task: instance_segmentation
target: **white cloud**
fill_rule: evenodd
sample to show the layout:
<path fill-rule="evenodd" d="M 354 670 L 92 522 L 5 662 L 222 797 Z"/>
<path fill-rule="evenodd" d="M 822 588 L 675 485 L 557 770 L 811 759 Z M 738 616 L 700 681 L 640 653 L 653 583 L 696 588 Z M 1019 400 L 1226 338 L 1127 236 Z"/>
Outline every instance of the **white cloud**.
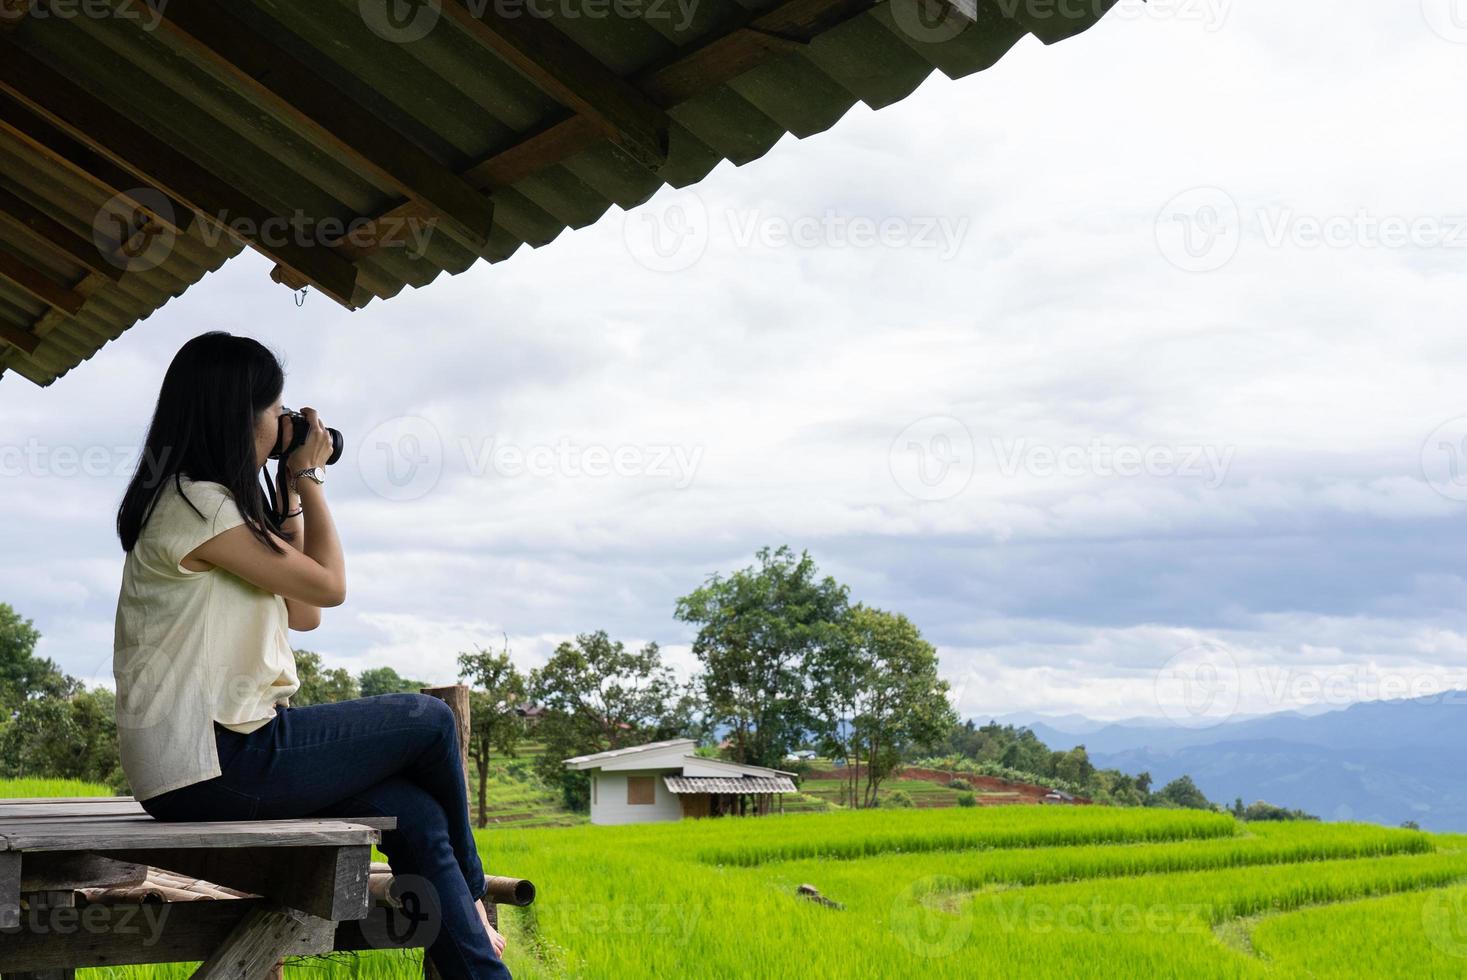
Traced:
<path fill-rule="evenodd" d="M 876 113 L 858 105 L 828 134 L 782 144 L 748 167 L 721 166 L 694 190 L 708 217 L 706 251 L 680 273 L 648 270 L 627 246 L 627 222 L 657 216 L 671 194 L 535 249 L 350 315 L 314 294 L 299 311 L 249 253 L 113 343 L 49 391 L 0 381 L 0 467 L 27 445 L 117 448 L 140 440 L 164 366 L 183 340 L 209 327 L 256 335 L 288 357 L 290 403 L 316 405 L 351 447 L 329 486 L 350 562 L 350 602 L 299 642 L 352 669 L 382 662 L 432 681 L 451 681 L 458 650 L 509 641 L 529 666 L 574 633 L 603 627 L 630 644 L 657 639 L 688 669 L 690 632 L 671 618 L 675 601 L 712 573 L 747 564 L 760 544 L 804 546 L 861 599 L 907 612 L 939 646 L 951 677 L 969 677 L 973 710 L 1077 709 L 1114 717 L 1156 711 L 1148 676 L 1199 637 L 1218 638 L 1263 664 L 1454 666 L 1460 656 L 1462 583 L 1451 534 L 1465 504 L 1437 493 L 1422 475 L 1422 443 L 1444 422 L 1467 415 L 1461 380 L 1467 342 L 1457 322 L 1467 291 L 1456 247 L 1309 246 L 1294 240 L 1307 221 L 1467 216 L 1458 173 L 1467 137 L 1453 122 L 1467 62 L 1416 14 L 1365 2 L 1129 4 L 1128 11 L 1052 48 L 1027 40 L 991 70 L 956 83 L 934 77 L 907 101 Z M 109 527 L 124 477 L 67 475 L 29 457 L 3 475 L 0 593 L 46 633 L 44 651 L 77 673 L 104 674 L 120 555 Z M 1162 205 L 1191 188 L 1219 188 L 1239 210 L 1237 256 L 1214 272 L 1187 272 L 1167 261 L 1156 236 Z M 388 500 L 379 457 L 356 464 L 367 435 L 404 416 L 426 419 L 440 476 L 423 495 Z M 937 453 L 915 462 L 892 445 L 914 423 L 942 416 L 960 426 L 919 430 L 972 440 L 971 477 L 948 495 Z M 1093 448 L 1226 455 L 1223 478 L 1105 472 Z M 527 451 L 574 447 L 579 463 L 515 476 L 482 464 L 489 441 Z M 999 464 L 1020 445 L 1091 459 L 1075 472 L 1050 473 L 1029 454 L 1009 473 Z M 585 452 L 641 452 L 631 475 L 586 475 Z M 885 223 L 901 248 L 854 241 L 851 222 Z M 662 449 L 697 461 L 689 471 L 655 472 L 647 456 Z"/>

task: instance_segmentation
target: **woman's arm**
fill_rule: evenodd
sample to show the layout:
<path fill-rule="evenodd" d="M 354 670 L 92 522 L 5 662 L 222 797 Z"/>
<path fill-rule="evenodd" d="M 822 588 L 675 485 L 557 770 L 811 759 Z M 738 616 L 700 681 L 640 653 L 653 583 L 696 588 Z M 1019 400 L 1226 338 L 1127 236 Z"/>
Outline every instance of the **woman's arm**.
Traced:
<path fill-rule="evenodd" d="M 305 555 L 305 528 L 301 502 L 297 490 L 289 485 L 289 462 L 283 459 L 277 468 L 276 481 L 278 499 L 283 501 L 283 513 L 296 515 L 282 521 L 282 529 L 291 533 L 288 546 Z M 321 620 L 320 607 L 311 605 L 301 600 L 287 597 L 286 601 L 289 629 L 297 631 L 309 631 L 319 627 Z"/>
<path fill-rule="evenodd" d="M 309 611 L 303 609 L 296 622 L 318 624 L 320 608 L 340 605 L 345 601 L 346 589 L 344 556 L 326 500 L 324 486 L 303 479 L 297 488 L 304 513 L 304 545 L 301 551 L 272 533 L 271 538 L 283 553 L 276 553 L 243 525 L 220 534 L 193 550 L 185 559 L 198 559 L 227 570 L 261 588 L 286 598 L 288 611 L 292 603 L 315 608 L 314 623 Z M 313 409 L 301 409 L 313 426 L 304 445 L 287 461 L 292 474 L 315 465 L 323 465 L 332 452 L 331 440 Z"/>

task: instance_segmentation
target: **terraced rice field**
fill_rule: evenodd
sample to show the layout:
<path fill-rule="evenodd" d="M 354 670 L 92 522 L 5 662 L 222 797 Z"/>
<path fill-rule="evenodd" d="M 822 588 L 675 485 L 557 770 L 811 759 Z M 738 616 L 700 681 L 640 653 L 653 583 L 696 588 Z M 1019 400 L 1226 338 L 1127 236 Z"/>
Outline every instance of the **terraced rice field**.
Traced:
<path fill-rule="evenodd" d="M 959 810 L 844 812 L 754 820 L 491 835 L 486 853 L 491 863 L 536 878 L 543 897 L 533 910 L 508 912 L 518 950 L 510 962 L 519 977 L 974 977 L 1264 977 L 1461 976 L 1467 968 L 1467 839 L 1364 825 L 1302 823 L 1242 825 L 1223 815 L 1176 811 L 1018 807 Z M 796 886 L 809 882 L 844 908 L 829 908 L 795 897 Z"/>
<path fill-rule="evenodd" d="M 1183 811 L 1050 807 L 851 811 L 624 827 L 492 828 L 479 836 L 489 870 L 534 878 L 541 898 L 531 909 L 504 909 L 511 970 L 520 978 L 941 977 L 1088 977 L 1321 978 L 1467 975 L 1467 838 L 1356 824 L 1239 824 L 1226 815 Z M 325 980 L 420 977 L 418 956 L 381 952 L 361 956 L 291 962 L 288 975 Z M 83 972 L 91 980 L 187 977 L 188 965 Z M 843 906 L 834 909 L 796 897 L 802 882 Z"/>
<path fill-rule="evenodd" d="M 491 776 L 487 787 L 485 815 L 488 827 L 495 828 L 510 825 L 527 828 L 572 826 L 588 822 L 584 815 L 567 812 L 562 808 L 558 792 L 543 785 L 531 776 L 524 779 L 515 779 L 501 773 Z M 477 800 L 470 800 L 477 819 Z"/>

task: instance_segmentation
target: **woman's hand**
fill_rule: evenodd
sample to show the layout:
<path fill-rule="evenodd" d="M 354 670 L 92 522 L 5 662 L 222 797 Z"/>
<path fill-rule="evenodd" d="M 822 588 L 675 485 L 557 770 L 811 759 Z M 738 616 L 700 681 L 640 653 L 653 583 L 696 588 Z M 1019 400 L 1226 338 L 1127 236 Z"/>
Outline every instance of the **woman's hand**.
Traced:
<path fill-rule="evenodd" d="M 290 474 L 297 474 L 304 470 L 326 465 L 334 450 L 334 445 L 331 437 L 315 409 L 308 407 L 300 409 L 300 414 L 304 417 L 309 428 L 304 443 L 291 453 L 287 461 L 287 467 Z M 296 420 L 290 420 L 293 439 Z"/>
<path fill-rule="evenodd" d="M 274 549 L 255 536 L 252 529 L 241 524 L 206 541 L 184 557 L 220 567 L 265 591 L 284 597 L 292 628 L 309 629 L 318 623 L 318 609 L 342 605 L 346 594 L 346 572 L 340 543 L 322 488 L 307 481 L 308 489 L 299 548 L 271 533 Z M 332 439 L 315 410 L 308 407 L 301 412 L 309 429 L 304 443 L 288 456 L 286 469 L 291 477 L 305 469 L 324 465 L 334 450 Z M 301 498 L 285 487 L 287 507 Z M 293 604 L 316 607 L 317 614 L 291 608 Z"/>

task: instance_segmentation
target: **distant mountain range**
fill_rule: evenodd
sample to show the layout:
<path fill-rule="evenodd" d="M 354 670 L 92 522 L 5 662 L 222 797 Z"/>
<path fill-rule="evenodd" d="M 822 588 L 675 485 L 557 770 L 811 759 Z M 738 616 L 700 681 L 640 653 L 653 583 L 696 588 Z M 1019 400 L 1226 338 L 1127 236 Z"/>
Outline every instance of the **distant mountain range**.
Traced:
<path fill-rule="evenodd" d="M 1209 799 L 1229 805 L 1238 796 L 1248 803 L 1261 799 L 1277 805 L 1306 810 L 1328 820 L 1356 820 L 1392 825 L 1413 819 L 1425 829 L 1467 832 L 1467 690 L 1416 699 L 1364 702 L 1323 712 L 1286 712 L 1242 718 L 1207 728 L 1180 727 L 1154 718 L 1105 723 L 1080 716 L 1006 715 L 994 720 L 1028 727 L 1051 748 L 1066 749 L 1083 743 L 1096 766 L 1134 773 L 1149 771 L 1158 786 L 1183 774 L 1190 774 Z"/>

